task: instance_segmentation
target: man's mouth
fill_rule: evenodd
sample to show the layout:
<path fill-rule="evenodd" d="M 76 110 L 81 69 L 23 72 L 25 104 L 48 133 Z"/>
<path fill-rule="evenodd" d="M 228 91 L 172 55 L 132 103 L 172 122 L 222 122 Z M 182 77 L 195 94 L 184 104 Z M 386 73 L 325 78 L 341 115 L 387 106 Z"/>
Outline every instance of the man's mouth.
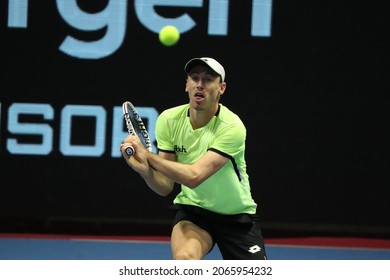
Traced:
<path fill-rule="evenodd" d="M 201 93 L 196 93 L 195 96 L 194 95 L 196 101 L 200 101 L 204 99 L 204 95 Z"/>

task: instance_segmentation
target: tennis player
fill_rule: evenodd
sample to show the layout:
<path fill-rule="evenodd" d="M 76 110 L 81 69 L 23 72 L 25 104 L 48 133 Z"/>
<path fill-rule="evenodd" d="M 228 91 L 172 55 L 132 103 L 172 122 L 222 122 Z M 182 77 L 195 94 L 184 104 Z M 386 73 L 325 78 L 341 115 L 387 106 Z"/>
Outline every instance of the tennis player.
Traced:
<path fill-rule="evenodd" d="M 127 136 L 120 148 L 123 156 L 129 166 L 140 174 L 150 188 L 161 196 L 165 196 L 172 192 L 175 182 L 181 185 L 181 190 L 173 201 L 173 206 L 176 211 L 171 236 L 171 246 L 173 259 L 186 259 L 190 260 L 203 259 L 213 248 L 217 244 L 224 260 L 267 260 L 257 209 L 257 205 L 252 197 L 249 179 L 246 170 L 245 151 L 246 129 L 240 118 L 219 101 L 226 89 L 224 67 L 212 57 L 192 58 L 184 67 L 187 74 L 185 89 L 189 98 L 189 103 L 167 109 L 159 115 L 156 125 L 156 135 L 158 154 L 147 151 L 137 136 Z M 125 154 L 125 146 L 133 146 L 136 152 L 132 157 Z"/>

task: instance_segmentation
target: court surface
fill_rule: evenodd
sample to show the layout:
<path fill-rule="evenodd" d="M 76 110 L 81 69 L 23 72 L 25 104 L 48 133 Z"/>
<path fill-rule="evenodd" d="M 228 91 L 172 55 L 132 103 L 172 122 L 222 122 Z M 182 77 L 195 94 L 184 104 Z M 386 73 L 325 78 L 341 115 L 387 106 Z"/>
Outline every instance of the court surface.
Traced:
<path fill-rule="evenodd" d="M 0 260 L 171 260 L 169 237 L 153 236 L 133 236 L 129 237 L 117 236 L 80 236 L 58 235 L 26 234 L 0 234 Z M 351 238 L 307 237 L 309 238 L 278 238 L 265 240 L 268 258 L 272 260 L 390 260 L 390 240 L 386 239 Z M 220 260 L 221 256 L 217 246 L 205 259 L 210 260 Z"/>

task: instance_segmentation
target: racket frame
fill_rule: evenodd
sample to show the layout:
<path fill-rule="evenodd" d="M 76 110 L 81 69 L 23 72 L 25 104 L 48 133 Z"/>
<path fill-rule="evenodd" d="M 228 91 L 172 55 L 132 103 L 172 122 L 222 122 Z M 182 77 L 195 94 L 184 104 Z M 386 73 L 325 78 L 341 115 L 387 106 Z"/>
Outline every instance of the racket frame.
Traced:
<path fill-rule="evenodd" d="M 150 151 L 152 151 L 152 147 L 149 135 L 143 121 L 134 105 L 130 101 L 126 101 L 122 103 L 122 108 L 124 116 L 125 122 L 129 135 L 137 135 L 140 139 L 144 146 Z M 130 156 L 134 155 L 135 151 L 134 147 L 128 145 L 125 150 L 126 154 Z"/>

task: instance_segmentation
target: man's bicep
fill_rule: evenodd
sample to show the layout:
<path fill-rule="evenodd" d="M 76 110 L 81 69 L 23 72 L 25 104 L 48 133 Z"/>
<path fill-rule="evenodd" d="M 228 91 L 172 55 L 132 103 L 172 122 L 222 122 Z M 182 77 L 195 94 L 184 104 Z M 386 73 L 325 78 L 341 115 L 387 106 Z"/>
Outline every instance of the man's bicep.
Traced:
<path fill-rule="evenodd" d="M 208 150 L 196 163 L 196 165 L 201 169 L 204 174 L 207 174 L 207 178 L 213 174 L 223 167 L 223 165 L 227 162 L 229 158 L 224 155 L 223 153 L 219 153 L 215 150 Z"/>

